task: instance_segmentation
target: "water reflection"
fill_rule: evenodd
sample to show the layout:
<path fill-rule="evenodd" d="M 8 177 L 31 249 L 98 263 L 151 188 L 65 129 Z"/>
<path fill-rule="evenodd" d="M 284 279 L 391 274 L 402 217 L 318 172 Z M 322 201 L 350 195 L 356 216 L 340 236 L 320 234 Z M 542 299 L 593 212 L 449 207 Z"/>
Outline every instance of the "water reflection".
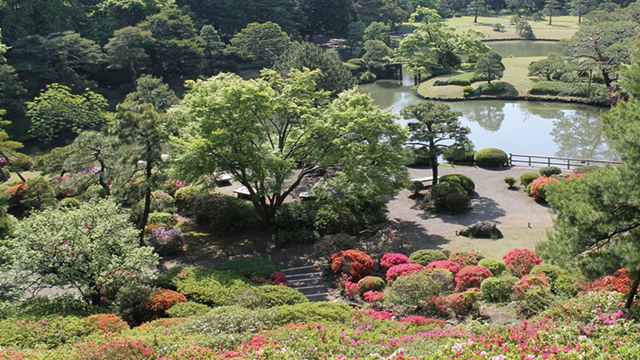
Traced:
<path fill-rule="evenodd" d="M 555 154 L 560 157 L 566 157 L 588 159 L 596 159 L 603 160 L 615 158 L 608 144 L 608 140 L 604 135 L 601 119 L 599 115 L 588 112 L 578 111 L 574 111 L 554 121 L 554 127 L 551 133 L 554 138 L 555 143 L 558 144 L 558 150 Z"/>
<path fill-rule="evenodd" d="M 505 115 L 503 110 L 505 103 L 500 102 L 491 104 L 484 104 L 478 101 L 473 101 L 467 108 L 468 112 L 466 116 L 468 120 L 478 123 L 483 129 L 491 132 L 495 132 L 499 130 L 505 118 Z"/>

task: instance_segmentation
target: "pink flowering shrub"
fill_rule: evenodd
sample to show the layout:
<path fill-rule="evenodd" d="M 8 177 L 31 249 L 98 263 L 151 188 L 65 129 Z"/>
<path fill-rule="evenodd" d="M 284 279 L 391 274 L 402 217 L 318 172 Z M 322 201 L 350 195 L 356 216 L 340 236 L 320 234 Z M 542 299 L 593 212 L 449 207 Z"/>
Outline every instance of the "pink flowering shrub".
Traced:
<path fill-rule="evenodd" d="M 487 268 L 480 266 L 472 266 L 467 266 L 461 269 L 455 277 L 454 280 L 456 284 L 456 292 L 461 292 L 471 288 L 479 288 L 483 280 L 494 276 Z"/>
<path fill-rule="evenodd" d="M 478 312 L 477 302 L 480 296 L 480 290 L 474 287 L 467 290 L 463 292 L 453 294 L 448 297 L 448 304 L 449 308 L 453 311 L 456 317 L 462 317 L 470 315 Z"/>
<path fill-rule="evenodd" d="M 450 255 L 449 260 L 449 261 L 457 263 L 462 267 L 468 266 L 471 265 L 476 265 L 478 264 L 478 260 L 476 258 L 475 254 L 474 254 L 470 252 L 455 252 Z"/>
<path fill-rule="evenodd" d="M 396 265 L 387 270 L 386 277 L 388 282 L 394 282 L 397 278 L 422 270 L 423 266 L 419 264 L 407 263 L 409 264 L 404 264 Z"/>
<path fill-rule="evenodd" d="M 373 271 L 374 264 L 372 259 L 362 251 L 350 249 L 352 250 L 346 250 L 336 253 L 331 256 L 331 270 L 337 275 L 346 274 L 349 281 L 357 281 L 366 276 L 370 275 Z"/>
<path fill-rule="evenodd" d="M 447 297 L 440 295 L 433 295 L 433 296 L 426 298 L 421 305 L 422 309 L 422 313 L 430 316 L 434 316 L 441 317 L 445 318 L 449 316 L 448 309 L 448 302 Z"/>
<path fill-rule="evenodd" d="M 517 277 L 521 277 L 530 273 L 531 269 L 542 262 L 542 260 L 534 251 L 527 249 L 517 249 L 510 252 L 503 257 L 506 267 L 510 272 L 513 275 Z"/>
<path fill-rule="evenodd" d="M 528 290 L 534 287 L 541 287 L 548 291 L 552 290 L 548 280 L 543 274 L 524 275 L 513 287 L 517 299 L 522 299 Z"/>
<path fill-rule="evenodd" d="M 555 178 L 543 177 L 539 177 L 531 183 L 531 196 L 537 200 L 546 201 L 547 187 L 549 183 L 558 183 L 561 181 Z"/>
<path fill-rule="evenodd" d="M 285 275 L 278 271 L 274 271 L 270 276 L 269 281 L 271 284 L 276 285 L 280 285 L 287 286 Z"/>
<path fill-rule="evenodd" d="M 361 293 L 359 284 L 348 281 L 347 280 L 344 284 L 344 293 L 349 300 L 354 300 L 358 299 Z"/>
<path fill-rule="evenodd" d="M 426 270 L 430 270 L 435 268 L 442 269 L 450 271 L 453 275 L 455 275 L 460 271 L 462 267 L 456 262 L 451 261 L 447 260 L 443 260 L 441 261 L 435 261 L 426 266 Z"/>
<path fill-rule="evenodd" d="M 364 300 L 368 302 L 374 309 L 380 309 L 382 308 L 385 297 L 385 296 L 384 292 L 376 291 L 368 291 L 363 294 L 363 296 Z"/>
<path fill-rule="evenodd" d="M 153 346 L 139 339 L 125 338 L 121 340 L 113 340 L 102 343 L 88 342 L 74 346 L 77 351 L 76 358 L 81 359 L 101 360 L 132 359 L 141 360 L 148 359 L 153 360 L 157 359 Z"/>
<path fill-rule="evenodd" d="M 388 269 L 396 265 L 409 263 L 409 259 L 406 255 L 398 253 L 388 253 L 384 255 L 383 256 L 380 263 L 381 267 Z"/>

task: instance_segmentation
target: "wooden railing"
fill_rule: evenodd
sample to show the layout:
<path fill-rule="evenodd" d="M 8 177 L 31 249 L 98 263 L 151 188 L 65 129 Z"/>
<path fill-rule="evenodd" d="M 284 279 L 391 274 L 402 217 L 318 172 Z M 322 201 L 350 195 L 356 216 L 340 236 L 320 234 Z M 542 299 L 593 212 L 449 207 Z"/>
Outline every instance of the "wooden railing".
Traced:
<path fill-rule="evenodd" d="M 513 154 L 509 153 L 509 165 L 512 166 L 516 163 L 521 164 L 525 164 L 529 166 L 551 166 L 566 167 L 566 169 L 570 169 L 574 167 L 595 165 L 598 166 L 602 166 L 605 164 L 621 164 L 621 162 L 600 160 L 557 157 L 541 156 L 531 155 Z"/>

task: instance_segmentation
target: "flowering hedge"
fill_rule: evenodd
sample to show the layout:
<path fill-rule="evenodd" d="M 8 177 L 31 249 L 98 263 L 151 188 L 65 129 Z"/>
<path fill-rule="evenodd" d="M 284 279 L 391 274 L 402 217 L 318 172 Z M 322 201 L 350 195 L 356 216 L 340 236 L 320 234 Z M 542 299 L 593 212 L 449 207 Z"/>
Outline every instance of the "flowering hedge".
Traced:
<path fill-rule="evenodd" d="M 517 277 L 521 277 L 525 275 L 529 274 L 533 267 L 541 263 L 542 259 L 533 251 L 528 249 L 517 249 L 510 252 L 503 257 L 506 266 L 510 273 Z"/>
<path fill-rule="evenodd" d="M 612 275 L 605 276 L 590 283 L 586 284 L 582 289 L 587 292 L 598 291 L 614 291 L 622 293 L 627 293 L 631 290 L 632 281 L 629 276 L 628 271 L 624 268 L 618 270 Z"/>
<path fill-rule="evenodd" d="M 480 296 L 480 290 L 477 288 L 471 288 L 466 291 L 459 293 L 455 293 L 450 295 L 447 300 L 448 306 L 453 312 L 457 317 L 462 317 L 470 315 L 474 313 L 478 313 L 478 309 L 477 302 Z"/>
<path fill-rule="evenodd" d="M 541 200 L 546 201 L 547 185 L 551 182 L 559 183 L 561 181 L 555 178 L 544 177 L 540 177 L 535 180 L 531 183 L 531 196 L 537 200 Z"/>
<path fill-rule="evenodd" d="M 142 306 L 146 314 L 153 319 L 164 316 L 165 313 L 169 308 L 178 303 L 187 302 L 187 299 L 184 295 L 172 290 L 162 289 L 153 293 L 143 302 Z"/>
<path fill-rule="evenodd" d="M 419 264 L 407 263 L 409 264 L 402 264 L 391 267 L 386 273 L 386 278 L 388 282 L 393 282 L 399 277 L 408 275 L 415 272 L 420 271 L 425 267 Z"/>
<path fill-rule="evenodd" d="M 443 260 L 441 261 L 435 261 L 426 266 L 426 270 L 430 270 L 435 268 L 442 269 L 450 271 L 453 275 L 457 274 L 461 269 L 462 267 L 456 262 L 451 261 L 447 260 Z"/>
<path fill-rule="evenodd" d="M 459 273 L 454 278 L 456 285 L 456 292 L 461 292 L 471 288 L 479 288 L 483 280 L 487 278 L 493 277 L 493 275 L 487 268 L 480 266 L 472 266 L 467 266 L 461 269 Z"/>
<path fill-rule="evenodd" d="M 174 254 L 183 250 L 184 240 L 182 233 L 174 229 L 160 228 L 153 230 L 146 240 L 146 245 L 153 247 L 158 254 L 162 256 Z"/>
<path fill-rule="evenodd" d="M 384 255 L 383 254 L 382 260 L 381 258 L 380 265 L 384 268 L 390 268 L 396 265 L 409 263 L 409 259 L 406 255 L 398 253 L 388 253 Z"/>
<path fill-rule="evenodd" d="M 526 275 L 521 278 L 513 287 L 517 299 L 522 299 L 528 290 L 537 287 L 541 287 L 546 291 L 550 291 L 551 287 L 549 283 L 547 278 L 542 274 L 534 274 L 532 275 Z"/>
<path fill-rule="evenodd" d="M 349 281 L 357 281 L 366 276 L 370 275 L 373 271 L 374 264 L 372 259 L 368 255 L 361 251 L 357 250 L 343 250 L 331 256 L 331 270 L 337 275 L 346 274 Z"/>
<path fill-rule="evenodd" d="M 457 263 L 462 267 L 468 266 L 471 265 L 476 265 L 478 264 L 478 260 L 476 258 L 475 254 L 474 254 L 470 252 L 455 252 L 450 255 L 449 260 L 450 261 Z"/>
<path fill-rule="evenodd" d="M 137 339 L 126 338 L 121 340 L 113 340 L 101 343 L 91 342 L 76 345 L 76 358 L 86 360 L 86 359 L 97 360 L 135 359 L 138 360 L 151 359 L 155 360 L 157 358 L 154 354 L 153 346 L 141 340 Z"/>
<path fill-rule="evenodd" d="M 86 323 L 91 327 L 101 330 L 107 333 L 117 333 L 127 329 L 129 329 L 129 325 L 121 318 L 114 314 L 96 314 L 85 318 Z"/>

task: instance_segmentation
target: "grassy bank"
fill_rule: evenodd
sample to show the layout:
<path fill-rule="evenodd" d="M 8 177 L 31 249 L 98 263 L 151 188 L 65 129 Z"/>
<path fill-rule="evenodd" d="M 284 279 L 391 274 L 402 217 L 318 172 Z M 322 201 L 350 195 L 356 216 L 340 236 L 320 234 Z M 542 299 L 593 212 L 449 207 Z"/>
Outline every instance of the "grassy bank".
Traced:
<path fill-rule="evenodd" d="M 511 15 L 506 16 L 482 16 L 478 17 L 478 23 L 473 22 L 474 16 L 465 16 L 458 18 L 454 18 L 446 19 L 446 24 L 450 26 L 456 27 L 457 31 L 461 32 L 468 29 L 473 29 L 481 31 L 486 35 L 486 39 L 516 39 L 520 37 L 515 30 L 515 25 L 510 24 Z M 530 24 L 537 39 L 561 39 L 570 38 L 578 29 L 578 16 L 559 16 L 552 19 L 552 25 L 548 25 L 548 20 L 542 21 L 529 21 Z M 501 32 L 493 31 L 493 24 L 499 23 L 505 26 L 505 31 Z"/>

